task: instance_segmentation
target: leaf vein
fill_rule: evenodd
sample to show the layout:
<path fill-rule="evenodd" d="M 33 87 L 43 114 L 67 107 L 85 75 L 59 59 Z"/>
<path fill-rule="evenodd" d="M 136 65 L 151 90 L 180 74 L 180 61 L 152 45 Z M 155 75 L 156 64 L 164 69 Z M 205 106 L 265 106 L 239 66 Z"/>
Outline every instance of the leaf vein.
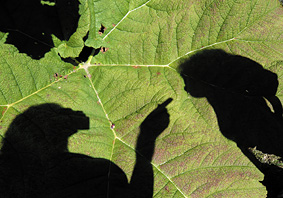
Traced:
<path fill-rule="evenodd" d="M 127 12 L 127 14 L 115 25 L 116 26 L 112 28 L 108 33 L 108 34 L 105 35 L 103 39 L 104 41 L 109 35 L 110 34 L 118 27 L 118 26 L 130 13 L 139 9 L 149 3 L 151 0 L 148 0 L 147 2 L 142 5 Z"/>

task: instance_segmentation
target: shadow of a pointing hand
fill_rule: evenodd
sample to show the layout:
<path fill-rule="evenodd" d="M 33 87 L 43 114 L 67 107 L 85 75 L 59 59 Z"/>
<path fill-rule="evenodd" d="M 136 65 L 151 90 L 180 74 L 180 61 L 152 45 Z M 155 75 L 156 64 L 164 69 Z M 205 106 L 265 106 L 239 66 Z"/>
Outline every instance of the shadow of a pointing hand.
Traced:
<path fill-rule="evenodd" d="M 169 121 L 169 115 L 167 111 L 166 106 L 173 100 L 170 98 L 160 105 L 152 112 L 151 112 L 143 122 L 140 127 L 140 133 L 138 137 L 136 148 L 136 163 L 131 180 L 130 184 L 132 189 L 137 193 L 135 197 L 142 197 L 147 198 L 152 197 L 153 193 L 153 187 L 154 181 L 152 164 L 151 163 L 154 152 L 156 138 L 168 127 Z"/>
<path fill-rule="evenodd" d="M 0 154 L 0 195 L 4 198 L 31 198 L 36 197 L 45 198 L 60 198 L 65 197 L 72 198 L 83 197 L 85 198 L 92 197 L 106 198 L 119 197 L 123 198 L 132 197 L 151 197 L 153 193 L 153 173 L 151 163 L 151 159 L 154 152 L 154 146 L 155 140 L 162 131 L 168 126 L 169 120 L 169 115 L 165 107 L 169 102 L 162 104 L 146 118 L 142 125 L 136 148 L 137 150 L 137 158 L 135 167 L 130 184 L 122 169 L 112 162 L 106 159 L 100 158 L 93 158 L 87 155 L 72 153 L 68 152 L 68 137 L 76 133 L 78 129 L 89 129 L 89 119 L 82 111 L 76 111 L 53 104 L 48 103 L 31 107 L 14 119 L 6 133 L 2 143 L 3 143 Z"/>
<path fill-rule="evenodd" d="M 138 139 L 137 150 L 139 151 L 144 148 L 142 147 L 150 142 L 154 142 L 159 135 L 168 127 L 169 121 L 169 117 L 170 117 L 167 111 L 166 106 L 172 101 L 171 97 L 170 99 L 168 99 L 163 103 L 159 105 L 158 106 L 155 110 L 150 113 L 142 123 L 140 126 L 140 133 Z"/>

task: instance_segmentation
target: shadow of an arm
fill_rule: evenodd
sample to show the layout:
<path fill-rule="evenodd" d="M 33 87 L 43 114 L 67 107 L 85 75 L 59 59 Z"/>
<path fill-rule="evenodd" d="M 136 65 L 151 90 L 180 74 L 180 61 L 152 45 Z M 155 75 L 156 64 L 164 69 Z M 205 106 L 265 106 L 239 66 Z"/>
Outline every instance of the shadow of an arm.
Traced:
<path fill-rule="evenodd" d="M 150 113 L 140 126 L 140 133 L 138 137 L 136 148 L 136 162 L 133 173 L 130 183 L 131 188 L 134 190 L 137 196 L 135 197 L 143 197 L 147 198 L 152 197 L 153 193 L 154 178 L 152 165 L 151 163 L 154 152 L 156 138 L 166 129 L 169 123 L 169 115 L 165 107 L 173 100 L 169 99 L 157 107 L 154 111 Z"/>

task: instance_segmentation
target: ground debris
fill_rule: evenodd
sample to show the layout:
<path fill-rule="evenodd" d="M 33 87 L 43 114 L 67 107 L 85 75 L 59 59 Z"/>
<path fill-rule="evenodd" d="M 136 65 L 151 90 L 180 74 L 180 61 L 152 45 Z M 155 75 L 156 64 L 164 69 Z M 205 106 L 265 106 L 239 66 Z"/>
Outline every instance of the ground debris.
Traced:
<path fill-rule="evenodd" d="M 256 147 L 253 148 L 249 147 L 249 150 L 257 159 L 258 160 L 262 163 L 272 165 L 279 166 L 277 167 L 283 168 L 283 163 L 280 159 L 282 158 L 273 154 L 268 154 L 264 153 L 261 151 L 256 149 Z"/>

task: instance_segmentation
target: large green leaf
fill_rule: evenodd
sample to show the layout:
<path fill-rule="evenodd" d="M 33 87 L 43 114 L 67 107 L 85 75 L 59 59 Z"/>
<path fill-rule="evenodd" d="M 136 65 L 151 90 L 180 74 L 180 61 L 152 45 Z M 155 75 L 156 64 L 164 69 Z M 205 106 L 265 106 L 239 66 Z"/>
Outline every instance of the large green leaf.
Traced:
<path fill-rule="evenodd" d="M 234 142 L 228 140 L 220 134 L 214 112 L 205 99 L 196 99 L 191 97 L 183 90 L 184 84 L 176 69 L 181 60 L 204 48 L 219 48 L 257 60 L 266 67 L 276 64 L 281 60 L 283 37 L 283 11 L 278 0 L 253 0 L 249 1 L 239 0 L 206 0 L 202 1 L 192 0 L 144 0 L 134 1 L 113 0 L 109 1 L 81 0 L 80 13 L 82 17 L 74 37 L 80 39 L 85 36 L 85 27 L 89 27 L 89 36 L 85 44 L 96 48 L 102 46 L 105 52 L 89 57 L 88 61 L 76 67 L 62 61 L 56 52 L 64 56 L 77 56 L 78 52 L 74 48 L 54 39 L 59 44 L 40 60 L 33 60 L 24 54 L 20 54 L 14 46 L 3 44 L 6 36 L 2 34 L 0 45 L 0 103 L 1 117 L 0 134 L 4 134 L 13 118 L 31 105 L 49 102 L 56 102 L 66 107 L 84 111 L 91 120 L 90 130 L 77 133 L 70 139 L 69 146 L 71 151 L 109 159 L 121 167 L 130 180 L 135 162 L 135 146 L 140 124 L 155 107 L 170 97 L 174 100 L 168 107 L 170 118 L 169 127 L 158 137 L 152 164 L 154 168 L 154 197 L 266 197 L 265 187 L 258 181 L 263 180 L 263 176 L 249 160 L 243 155 Z M 66 77 L 54 77 L 54 72 Z M 116 124 L 114 130 L 110 127 L 112 122 Z M 73 43 L 72 36 L 67 43 Z"/>

